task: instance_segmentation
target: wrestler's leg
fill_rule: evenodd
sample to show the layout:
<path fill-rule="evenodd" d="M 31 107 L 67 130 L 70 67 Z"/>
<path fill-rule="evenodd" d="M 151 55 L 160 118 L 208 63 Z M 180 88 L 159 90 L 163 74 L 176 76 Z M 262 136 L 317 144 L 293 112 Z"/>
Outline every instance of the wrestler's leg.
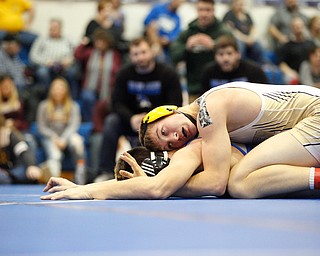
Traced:
<path fill-rule="evenodd" d="M 284 193 L 300 191 L 309 189 L 309 181 L 310 167 L 319 165 L 316 159 L 292 136 L 290 132 L 283 132 L 268 139 L 254 148 L 236 165 L 231 170 L 228 186 L 228 191 L 232 197 L 245 198 L 257 198 Z"/>

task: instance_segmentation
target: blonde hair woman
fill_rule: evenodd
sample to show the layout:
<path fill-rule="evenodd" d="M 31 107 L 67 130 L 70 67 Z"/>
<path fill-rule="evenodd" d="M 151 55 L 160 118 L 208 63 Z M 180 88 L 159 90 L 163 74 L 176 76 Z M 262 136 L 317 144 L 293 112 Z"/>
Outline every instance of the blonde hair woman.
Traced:
<path fill-rule="evenodd" d="M 81 184 L 85 183 L 84 161 L 85 155 L 84 140 L 77 132 L 80 126 L 81 120 L 81 115 L 79 106 L 71 97 L 68 83 L 64 78 L 58 77 L 52 81 L 49 90 L 47 99 L 40 102 L 37 113 L 37 120 L 39 132 L 43 137 L 41 141 L 47 156 L 47 164 L 53 176 L 60 176 L 61 172 L 61 161 L 66 151 L 69 151 L 76 165 L 75 176 L 75 182 Z"/>
<path fill-rule="evenodd" d="M 21 131 L 26 130 L 28 125 L 26 120 L 24 118 L 23 104 L 22 103 L 19 96 L 18 91 L 16 87 L 13 79 L 10 75 L 6 74 L 2 74 L 0 77 L 0 114 L 4 115 L 6 119 L 6 126 L 14 127 Z"/>

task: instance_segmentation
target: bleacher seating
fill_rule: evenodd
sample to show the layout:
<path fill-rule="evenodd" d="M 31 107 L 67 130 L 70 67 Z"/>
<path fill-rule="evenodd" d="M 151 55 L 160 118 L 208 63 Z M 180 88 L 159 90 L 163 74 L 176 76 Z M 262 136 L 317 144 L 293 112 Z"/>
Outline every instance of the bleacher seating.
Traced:
<path fill-rule="evenodd" d="M 29 131 L 34 137 L 37 143 L 36 158 L 38 164 L 39 164 L 45 161 L 46 159 L 45 153 L 40 142 L 41 140 L 41 136 L 39 133 L 38 128 L 36 122 L 33 122 L 30 127 Z M 92 131 L 92 123 L 90 122 L 83 122 L 80 127 L 78 131 L 79 133 L 84 139 L 87 158 L 87 163 L 91 162 L 90 161 L 89 154 L 89 145 L 90 145 L 89 141 L 90 135 Z M 62 162 L 62 169 L 65 170 L 74 170 L 75 166 L 72 160 L 67 153 L 64 158 Z"/>
<path fill-rule="evenodd" d="M 275 52 L 270 50 L 266 50 L 265 53 L 266 53 L 266 57 L 269 59 L 270 63 L 270 65 L 263 66 L 263 69 L 269 81 L 269 83 L 274 84 L 283 84 L 283 75 L 281 71 L 277 65 L 277 57 Z"/>

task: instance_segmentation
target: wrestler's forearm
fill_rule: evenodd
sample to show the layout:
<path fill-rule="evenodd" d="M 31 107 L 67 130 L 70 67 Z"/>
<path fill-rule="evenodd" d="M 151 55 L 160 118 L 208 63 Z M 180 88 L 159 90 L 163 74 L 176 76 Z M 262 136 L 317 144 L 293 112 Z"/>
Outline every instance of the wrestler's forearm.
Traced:
<path fill-rule="evenodd" d="M 89 184 L 82 187 L 90 196 L 91 199 L 98 199 L 102 200 L 109 199 L 154 199 L 153 187 L 153 183 L 149 179 L 151 178 L 145 177 L 141 177 L 137 178 L 121 181 L 111 180 L 103 182 Z"/>
<path fill-rule="evenodd" d="M 191 177 L 184 186 L 174 193 L 174 196 L 185 197 L 190 197 L 209 196 L 217 196 L 221 195 L 220 190 L 215 188 L 213 184 L 209 182 L 211 179 L 209 174 L 202 171 L 202 172 L 196 174 Z"/>

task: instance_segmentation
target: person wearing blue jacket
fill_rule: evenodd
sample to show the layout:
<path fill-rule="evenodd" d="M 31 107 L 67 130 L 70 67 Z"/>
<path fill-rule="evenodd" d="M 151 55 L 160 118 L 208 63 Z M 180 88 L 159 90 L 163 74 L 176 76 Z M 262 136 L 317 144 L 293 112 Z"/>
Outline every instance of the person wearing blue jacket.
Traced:
<path fill-rule="evenodd" d="M 163 61 L 170 61 L 169 46 L 173 40 L 175 40 L 179 35 L 181 31 L 181 21 L 180 17 L 177 12 L 184 0 L 171 0 L 164 3 L 158 3 L 153 6 L 150 11 L 147 15 L 144 21 L 145 31 L 147 37 L 150 41 L 157 56 L 158 60 Z"/>

